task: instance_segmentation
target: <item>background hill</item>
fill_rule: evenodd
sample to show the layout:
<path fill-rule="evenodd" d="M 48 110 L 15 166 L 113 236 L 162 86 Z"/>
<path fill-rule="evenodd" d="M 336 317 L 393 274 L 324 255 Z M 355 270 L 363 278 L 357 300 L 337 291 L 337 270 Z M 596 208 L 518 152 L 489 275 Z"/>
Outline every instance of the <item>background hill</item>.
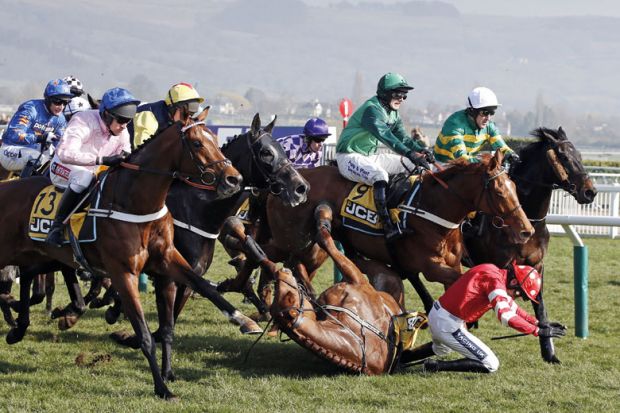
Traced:
<path fill-rule="evenodd" d="M 335 102 L 346 95 L 359 101 L 373 94 L 377 79 L 388 70 L 402 73 L 416 88 L 408 104 L 421 108 L 430 104 L 462 106 L 470 88 L 483 84 L 495 89 L 506 110 L 532 111 L 541 101 L 563 116 L 615 117 L 620 107 L 620 18 L 594 16 L 529 18 L 503 16 L 500 2 L 495 16 L 466 15 L 450 4 L 437 1 L 412 1 L 395 4 L 333 2 L 328 6 L 293 0 L 183 0 L 85 1 L 61 0 L 50 2 L 31 0 L 16 2 L 2 0 L 0 11 L 0 103 L 10 103 L 40 94 L 41 86 L 51 78 L 74 73 L 95 95 L 114 85 L 128 86 L 144 100 L 160 98 L 171 84 L 181 80 L 193 82 L 208 99 L 225 90 L 242 95 L 252 88 L 278 99 Z"/>

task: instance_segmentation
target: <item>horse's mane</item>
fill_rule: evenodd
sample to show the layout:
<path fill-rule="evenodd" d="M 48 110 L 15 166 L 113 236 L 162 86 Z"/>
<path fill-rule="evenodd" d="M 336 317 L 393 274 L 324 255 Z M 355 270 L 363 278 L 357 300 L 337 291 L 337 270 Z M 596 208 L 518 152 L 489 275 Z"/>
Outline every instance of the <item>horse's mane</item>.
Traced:
<path fill-rule="evenodd" d="M 222 152 L 223 151 L 230 145 L 234 143 L 242 137 L 246 136 L 248 133 L 249 132 L 245 132 L 245 133 L 237 135 L 235 135 L 224 144 L 221 148 Z"/>
<path fill-rule="evenodd" d="M 548 138 L 546 138 L 546 134 L 553 136 L 556 140 L 566 140 L 566 134 L 561 134 L 556 130 L 543 127 L 540 127 L 530 132 L 530 133 L 535 139 L 530 143 L 519 150 L 519 154 L 521 158 L 527 159 L 533 157 L 537 154 L 541 153 L 541 148 L 548 142 Z"/>
<path fill-rule="evenodd" d="M 434 173 L 436 176 L 444 180 L 448 179 L 455 175 L 470 174 L 479 173 L 481 169 L 486 169 L 493 155 L 487 154 L 482 154 L 479 159 L 479 162 L 475 163 L 471 163 L 465 159 L 458 159 L 448 162 L 448 167 L 442 171 Z"/>
<path fill-rule="evenodd" d="M 136 157 L 138 153 L 140 153 L 143 149 L 143 148 L 147 146 L 157 139 L 160 136 L 164 134 L 172 127 L 180 125 L 179 121 L 172 124 L 172 125 L 165 129 L 161 132 L 144 141 L 132 151 L 128 158 L 128 161 Z"/>

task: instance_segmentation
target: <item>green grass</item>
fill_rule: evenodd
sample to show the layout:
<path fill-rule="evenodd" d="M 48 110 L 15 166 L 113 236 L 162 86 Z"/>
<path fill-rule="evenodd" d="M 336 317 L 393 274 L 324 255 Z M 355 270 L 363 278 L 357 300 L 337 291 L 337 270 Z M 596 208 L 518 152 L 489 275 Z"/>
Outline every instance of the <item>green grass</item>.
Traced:
<path fill-rule="evenodd" d="M 23 341 L 15 345 L 0 344 L 0 411 L 160 412 L 192 411 L 253 412 L 363 412 L 378 411 L 423 412 L 487 412 L 510 411 L 546 412 L 620 411 L 620 320 L 620 261 L 617 257 L 618 241 L 588 239 L 590 258 L 590 337 L 585 340 L 574 337 L 572 247 L 566 238 L 553 238 L 546 262 L 546 298 L 550 319 L 562 321 L 569 326 L 569 336 L 556 342 L 556 351 L 563 365 L 547 365 L 540 357 L 537 338 L 528 337 L 490 342 L 491 337 L 514 332 L 501 326 L 492 314 L 486 314 L 475 334 L 492 347 L 500 359 L 500 370 L 492 375 L 454 373 L 424 374 L 417 366 L 393 376 L 361 377 L 342 373 L 292 342 L 264 339 L 255 346 L 247 363 L 242 360 L 256 337 L 242 337 L 235 326 L 228 324 L 209 302 L 200 298 L 191 300 L 176 329 L 173 365 L 177 378 L 169 387 L 181 400 L 177 403 L 165 402 L 154 396 L 151 376 L 141 351 L 118 348 L 107 336 L 115 330 L 131 328 L 126 320 L 112 327 L 104 323 L 102 310 L 89 310 L 74 329 L 61 333 L 45 315 L 42 306 L 34 307 L 31 326 Z M 209 278 L 218 280 L 232 274 L 219 250 Z M 143 301 L 151 327 L 156 326 L 153 293 L 143 294 Z M 318 291 L 323 289 L 332 281 L 331 265 L 326 265 L 318 277 Z M 75 363 L 79 354 L 88 363 L 102 355 L 110 355 L 109 359 L 87 367 Z M 231 301 L 247 313 L 253 310 L 236 295 L 228 294 Z M 66 303 L 67 297 L 63 285 L 58 285 L 55 303 Z M 414 309 L 420 304 L 410 287 L 407 294 L 409 308 Z M 428 340 L 428 332 L 423 330 L 419 343 Z M 8 327 L 0 326 L 0 334 L 6 334 Z M 439 286 L 433 285 L 433 294 L 440 293 Z"/>

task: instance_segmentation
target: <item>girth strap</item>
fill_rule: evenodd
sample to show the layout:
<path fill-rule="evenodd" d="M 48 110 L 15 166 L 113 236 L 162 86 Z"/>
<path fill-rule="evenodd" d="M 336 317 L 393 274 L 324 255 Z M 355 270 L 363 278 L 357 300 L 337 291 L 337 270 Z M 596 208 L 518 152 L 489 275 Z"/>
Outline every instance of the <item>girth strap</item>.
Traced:
<path fill-rule="evenodd" d="M 102 209 L 92 208 L 88 211 L 88 215 L 91 216 L 103 218 L 108 218 L 126 222 L 137 223 L 142 223 L 154 221 L 159 219 L 165 216 L 168 212 L 168 209 L 165 204 L 160 211 L 151 214 L 141 215 L 130 214 L 109 209 Z"/>
<path fill-rule="evenodd" d="M 188 230 L 191 232 L 196 234 L 204 238 L 211 239 L 217 239 L 219 235 L 219 233 L 210 233 L 202 230 L 196 227 L 191 225 L 192 224 L 185 223 L 176 219 L 172 219 L 175 226 Z"/>
<path fill-rule="evenodd" d="M 318 307 L 323 310 L 331 310 L 341 312 L 343 312 L 353 319 L 362 326 L 370 331 L 386 342 L 388 341 L 387 338 L 383 332 L 373 325 L 362 319 L 355 313 L 347 308 L 341 307 L 326 304 Z"/>

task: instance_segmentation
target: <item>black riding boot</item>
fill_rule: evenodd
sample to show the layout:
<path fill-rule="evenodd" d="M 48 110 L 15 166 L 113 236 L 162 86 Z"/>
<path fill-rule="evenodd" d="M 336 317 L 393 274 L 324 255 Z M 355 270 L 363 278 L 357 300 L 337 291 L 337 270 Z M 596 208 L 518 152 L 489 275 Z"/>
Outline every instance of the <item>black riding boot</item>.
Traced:
<path fill-rule="evenodd" d="M 415 348 L 412 350 L 406 350 L 402 352 L 400 359 L 400 364 L 405 364 L 420 360 L 422 360 L 435 355 L 435 354 L 432 348 L 432 342 L 428 342 Z"/>
<path fill-rule="evenodd" d="M 80 199 L 81 194 L 73 191 L 68 186 L 61 199 L 56 216 L 45 241 L 46 244 L 61 247 L 64 239 L 64 227 L 63 222 L 69 215 Z"/>
<path fill-rule="evenodd" d="M 387 206 L 386 195 L 387 185 L 387 181 L 378 181 L 373 184 L 374 194 L 374 199 L 379 217 L 383 220 L 385 237 L 388 242 L 396 238 L 402 234 L 399 229 L 397 224 L 394 224 L 391 219 Z"/>
<path fill-rule="evenodd" d="M 28 160 L 25 166 L 22 170 L 20 174 L 20 178 L 26 178 L 34 175 L 35 172 L 39 165 L 36 159 L 31 159 L 29 160 Z"/>
<path fill-rule="evenodd" d="M 490 371 L 481 361 L 465 358 L 451 361 L 445 361 L 429 359 L 424 362 L 424 371 L 429 372 L 447 371 L 462 372 L 491 373 Z"/>

